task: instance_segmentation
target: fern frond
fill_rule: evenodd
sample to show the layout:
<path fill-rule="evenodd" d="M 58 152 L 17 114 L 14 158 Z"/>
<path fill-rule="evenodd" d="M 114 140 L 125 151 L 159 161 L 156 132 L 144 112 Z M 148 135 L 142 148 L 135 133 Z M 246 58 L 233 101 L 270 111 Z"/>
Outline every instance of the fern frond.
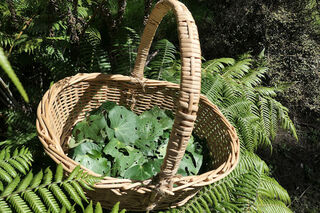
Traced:
<path fill-rule="evenodd" d="M 241 83 L 245 85 L 250 87 L 254 87 L 259 85 L 263 82 L 262 81 L 261 79 L 265 76 L 264 75 L 268 70 L 268 68 L 266 67 L 259 67 L 255 69 L 250 69 L 247 74 L 244 75 L 244 76 L 239 79 Z"/>
<path fill-rule="evenodd" d="M 268 213 L 275 213 L 273 212 L 282 213 L 292 213 L 292 211 L 287 207 L 286 206 L 283 202 L 277 200 L 269 199 L 262 199 L 264 200 L 259 200 L 256 205 L 259 212 Z"/>
<path fill-rule="evenodd" d="M 258 86 L 253 89 L 260 94 L 262 96 L 266 96 L 275 97 L 277 95 L 276 92 L 278 90 L 274 90 L 276 89 L 272 87 L 268 87 Z"/>
<path fill-rule="evenodd" d="M 285 203 L 286 204 L 290 204 L 291 202 L 291 200 L 287 192 L 275 179 L 270 177 L 266 175 L 262 175 L 261 177 L 260 186 L 258 190 L 258 194 L 259 193 L 261 197 L 266 197 L 272 199 L 276 199 L 281 201 Z"/>
<path fill-rule="evenodd" d="M 22 213 L 27 213 L 32 212 L 31 210 L 26 203 L 19 195 L 15 194 L 15 195 L 8 197 L 8 201 L 15 211 L 15 212 Z"/>
<path fill-rule="evenodd" d="M 233 58 L 218 58 L 220 59 L 216 59 L 210 60 L 202 64 L 202 72 L 203 72 L 205 76 L 208 72 L 217 74 L 220 73 L 221 70 L 225 68 L 225 65 L 234 65 L 235 61 Z"/>
<path fill-rule="evenodd" d="M 114 51 L 111 53 L 115 55 L 114 60 L 115 67 L 112 67 L 112 71 L 113 73 L 124 74 L 128 74 L 132 71 L 134 66 L 135 60 L 137 54 L 137 50 L 139 42 L 139 36 L 133 29 L 126 27 L 119 32 L 119 36 L 118 40 L 114 45 Z"/>
<path fill-rule="evenodd" d="M 12 178 L 4 188 L 0 196 L 0 209 L 10 209 L 14 208 L 16 212 L 32 212 L 42 212 L 47 211 L 60 213 L 62 207 L 69 211 L 72 209 L 72 203 L 70 199 L 74 201 L 83 209 L 82 199 L 88 202 L 83 191 L 79 184 L 80 181 L 84 182 L 86 186 L 91 186 L 101 179 L 96 177 L 92 178 L 81 170 L 79 166 L 75 168 L 68 178 L 63 179 L 63 170 L 61 165 L 58 165 L 54 180 L 52 171 L 48 168 L 45 171 L 45 176 L 42 171 L 35 175 L 30 171 L 22 180 L 18 174 L 12 181 Z M 12 156 L 17 156 L 22 152 L 16 151 Z"/>
<path fill-rule="evenodd" d="M 298 138 L 294 124 L 290 118 L 288 114 L 288 109 L 285 107 L 279 102 L 273 99 L 271 99 L 271 100 L 275 106 L 276 109 L 278 113 L 278 117 L 280 121 L 281 125 L 282 128 L 290 131 L 293 136 L 298 140 Z"/>
<path fill-rule="evenodd" d="M 18 173 L 26 174 L 26 171 L 28 171 L 32 161 L 32 156 L 30 152 L 27 148 L 23 148 L 18 152 L 17 148 L 13 154 L 10 153 L 10 149 L 6 148 L 1 150 L 0 155 L 0 180 L 3 180 L 7 182 L 11 182 L 12 178 L 16 177 Z"/>
<path fill-rule="evenodd" d="M 13 45 L 14 41 L 14 40 L 13 36 L 7 34 L 3 32 L 0 32 L 0 44 L 3 48 L 8 47 Z"/>
<path fill-rule="evenodd" d="M 151 61 L 148 66 L 150 70 L 147 71 L 146 76 L 150 78 L 159 80 L 163 80 L 163 76 L 166 71 L 171 68 L 171 67 L 175 60 L 176 49 L 174 45 L 172 43 L 165 39 L 164 39 L 157 42 L 154 48 L 156 53 L 158 53 L 156 55 Z"/>
<path fill-rule="evenodd" d="M 220 79 L 218 75 L 208 75 L 207 77 L 202 79 L 201 92 L 202 94 L 206 95 L 211 102 L 216 104 L 217 103 L 219 98 L 219 94 L 218 91 L 223 89 L 223 82 L 221 78 Z"/>
<path fill-rule="evenodd" d="M 222 72 L 222 77 L 228 79 L 238 79 L 242 78 L 245 74 L 249 72 L 252 60 L 251 58 L 245 58 L 245 59 L 238 61 L 234 64 L 231 66 L 226 67 Z"/>
<path fill-rule="evenodd" d="M 244 151 L 246 150 L 241 150 L 240 161 L 238 166 L 240 170 L 245 170 L 249 171 L 254 169 L 258 167 L 259 166 L 261 166 L 262 172 L 265 173 L 269 173 L 270 170 L 266 163 L 256 154 L 254 152 Z"/>
<path fill-rule="evenodd" d="M 86 38 L 85 39 L 81 41 L 80 48 L 81 46 L 80 55 L 80 59 L 81 67 L 83 67 L 84 68 L 86 72 L 105 72 L 110 71 L 111 67 L 109 60 L 109 57 L 106 50 L 104 50 L 102 45 L 101 42 L 101 35 L 99 31 L 95 28 L 91 27 L 86 30 L 84 38 Z"/>

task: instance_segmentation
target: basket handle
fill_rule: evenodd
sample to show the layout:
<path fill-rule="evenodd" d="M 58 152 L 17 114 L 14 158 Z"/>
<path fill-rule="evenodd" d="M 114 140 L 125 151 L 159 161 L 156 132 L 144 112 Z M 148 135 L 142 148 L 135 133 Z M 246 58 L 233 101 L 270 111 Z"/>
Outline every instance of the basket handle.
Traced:
<path fill-rule="evenodd" d="M 170 181 L 177 171 L 180 163 L 183 156 L 193 129 L 199 102 L 201 83 L 201 52 L 197 28 L 194 20 L 191 14 L 184 4 L 176 0 L 162 0 L 156 4 L 150 15 L 142 36 L 134 69 L 132 73 L 132 76 L 141 80 L 144 78 L 144 69 L 150 46 L 156 31 L 162 19 L 167 13 L 169 10 L 173 9 L 177 22 L 182 64 L 181 69 L 181 78 L 180 91 L 177 110 L 175 117 L 174 122 L 167 149 L 166 155 L 159 174 L 160 183 L 170 183 Z"/>

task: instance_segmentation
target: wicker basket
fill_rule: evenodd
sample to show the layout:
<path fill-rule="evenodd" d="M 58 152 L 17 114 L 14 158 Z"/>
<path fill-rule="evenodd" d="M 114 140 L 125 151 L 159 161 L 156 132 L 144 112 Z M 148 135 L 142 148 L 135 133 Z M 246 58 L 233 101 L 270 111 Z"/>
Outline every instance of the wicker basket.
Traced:
<path fill-rule="evenodd" d="M 45 94 L 39 105 L 37 113 L 37 129 L 39 137 L 47 154 L 51 156 L 54 161 L 62 164 L 67 173 L 71 172 L 78 164 L 67 156 L 68 144 L 73 126 L 84 118 L 85 113 L 98 107 L 107 100 L 116 102 L 131 109 L 138 114 L 155 106 L 174 111 L 175 118 L 164 162 L 161 168 L 161 172 L 151 179 L 140 181 L 110 177 L 104 177 L 102 181 L 95 185 L 95 190 L 86 192 L 88 196 L 96 202 L 100 202 L 103 207 L 110 208 L 119 200 L 122 208 L 139 211 L 181 206 L 204 186 L 220 180 L 233 170 L 239 159 L 239 141 L 234 128 L 229 123 L 216 106 L 211 103 L 205 96 L 200 95 L 201 77 L 201 54 L 197 29 L 192 16 L 185 5 L 175 0 L 163 0 L 157 3 L 150 16 L 142 37 L 132 77 L 119 75 L 108 75 L 99 73 L 81 74 L 66 78 L 54 84 Z M 145 79 L 143 73 L 148 52 L 156 30 L 164 15 L 172 9 L 177 19 L 182 64 L 181 84 L 177 85 L 169 82 Z M 184 154 L 186 146 L 193 129 L 195 134 L 201 138 L 205 138 L 211 157 L 214 170 L 195 176 L 182 177 L 176 174 L 180 162 Z M 81 167 L 92 175 L 99 175 L 83 167 Z"/>

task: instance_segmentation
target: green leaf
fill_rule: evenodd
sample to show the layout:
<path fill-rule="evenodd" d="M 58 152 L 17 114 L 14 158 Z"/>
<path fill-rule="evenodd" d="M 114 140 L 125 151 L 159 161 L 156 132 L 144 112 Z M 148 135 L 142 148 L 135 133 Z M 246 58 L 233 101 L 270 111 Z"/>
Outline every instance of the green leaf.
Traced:
<path fill-rule="evenodd" d="M 13 180 L 13 181 L 9 183 L 1 194 L 1 198 L 2 197 L 6 196 L 12 193 L 17 186 L 20 181 L 20 177 L 18 176 L 16 176 Z"/>
<path fill-rule="evenodd" d="M 56 199 L 58 199 L 62 205 L 64 207 L 68 210 L 72 209 L 71 208 L 71 204 L 68 199 L 66 195 L 62 190 L 57 184 L 52 184 L 49 188 L 51 192 L 55 195 Z"/>
<path fill-rule="evenodd" d="M 92 213 L 93 211 L 92 201 L 91 200 L 88 206 L 87 206 L 84 212 L 85 213 Z"/>
<path fill-rule="evenodd" d="M 203 159 L 202 150 L 200 144 L 193 141 L 193 137 L 191 137 L 188 143 L 185 154 L 182 160 L 181 161 L 178 171 L 178 174 L 180 174 L 184 176 L 193 175 L 199 174 L 198 173 L 201 167 Z"/>
<path fill-rule="evenodd" d="M 23 193 L 23 198 L 27 201 L 34 212 L 38 213 L 45 212 L 46 210 L 46 209 L 40 198 L 41 197 L 38 197 L 36 193 L 32 191 L 25 191 L 27 192 Z"/>
<path fill-rule="evenodd" d="M 100 202 L 96 202 L 98 203 L 96 204 L 94 213 L 103 213 L 103 212 Z"/>
<path fill-rule="evenodd" d="M 156 159 L 154 163 L 153 160 L 151 160 L 141 165 L 136 165 L 130 168 L 125 172 L 124 177 L 125 178 L 131 179 L 134 180 L 145 180 L 149 178 L 150 178 L 156 174 L 156 171 L 160 171 L 161 161 L 161 159 Z"/>
<path fill-rule="evenodd" d="M 85 167 L 93 171 L 98 174 L 105 175 L 109 175 L 110 171 L 111 163 L 107 159 L 102 157 L 98 158 L 93 158 L 89 155 L 77 155 L 74 160 L 78 162 Z"/>
<path fill-rule="evenodd" d="M 60 164 L 59 163 L 56 169 L 55 178 L 55 182 L 59 182 L 62 181 L 63 175 L 63 166 Z M 51 177 L 52 175 L 52 173 L 50 169 L 48 167 L 46 170 L 49 174 L 49 170 L 51 173 Z M 46 173 L 45 177 L 46 179 L 46 175 L 47 175 Z"/>
<path fill-rule="evenodd" d="M 136 131 L 137 125 L 136 123 L 137 119 L 137 115 L 136 115 L 132 112 L 126 109 L 125 107 L 121 106 L 115 106 L 114 108 L 109 111 L 108 117 L 110 120 L 110 126 L 113 130 L 114 128 L 115 136 L 116 138 L 124 143 L 128 144 L 132 144 L 136 141 L 138 137 Z"/>
<path fill-rule="evenodd" d="M 97 144 L 90 141 L 82 143 L 79 146 L 75 147 L 72 151 L 72 156 L 73 158 L 80 155 L 85 155 L 89 154 L 95 156 L 96 156 L 97 152 L 101 153 L 102 149 L 102 146 Z M 85 138 L 84 140 L 86 140 Z"/>
<path fill-rule="evenodd" d="M 31 170 L 26 177 L 21 181 L 16 190 L 17 191 L 25 190 L 29 185 L 31 182 L 33 178 L 33 174 Z"/>
<path fill-rule="evenodd" d="M 144 112 L 138 117 L 142 118 L 157 119 L 163 130 L 170 129 L 172 128 L 173 123 L 173 119 L 172 119 L 166 114 L 164 110 L 161 110 L 157 105 L 150 110 Z"/>
<path fill-rule="evenodd" d="M 78 175 L 80 168 L 79 164 L 78 166 L 75 167 L 68 177 L 67 180 L 72 180 Z"/>
<path fill-rule="evenodd" d="M 154 156 L 153 151 L 156 150 L 157 142 L 159 138 L 163 133 L 161 126 L 158 122 L 156 118 L 152 117 L 145 117 L 137 120 L 137 132 L 139 137 L 135 144 L 141 151 L 147 155 Z"/>
<path fill-rule="evenodd" d="M 68 193 L 72 200 L 76 201 L 74 202 L 77 203 L 84 211 L 84 209 L 81 198 L 78 194 L 76 190 L 67 182 L 64 182 L 62 185 L 63 187 Z"/>
<path fill-rule="evenodd" d="M 2 48 L 0 48 L 0 65 L 4 71 L 5 71 L 16 87 L 21 95 L 28 104 L 29 100 L 29 99 L 27 94 L 18 78 L 12 68 L 9 62 L 6 57 Z"/>
<path fill-rule="evenodd" d="M 120 141 L 114 138 L 106 145 L 104 149 L 104 153 L 113 157 L 114 159 L 114 163 L 112 171 L 113 175 L 120 174 L 118 175 L 123 176 L 126 170 L 133 165 L 137 164 L 142 163 L 145 161 L 144 157 L 141 152 L 134 148 L 130 146 L 126 145 Z"/>
<path fill-rule="evenodd" d="M 107 126 L 107 124 L 105 119 L 103 115 L 90 115 L 92 116 L 88 117 L 84 120 L 76 124 L 76 125 L 73 130 L 73 139 L 71 139 L 69 143 L 69 147 L 72 148 L 76 147 L 81 144 L 87 142 L 92 142 L 94 141 L 98 143 L 104 143 L 105 138 L 103 134 L 101 134 L 102 131 L 106 131 L 104 130 Z"/>
<path fill-rule="evenodd" d="M 117 202 L 113 207 L 111 211 L 111 213 L 118 213 L 119 212 L 119 208 L 120 202 Z"/>

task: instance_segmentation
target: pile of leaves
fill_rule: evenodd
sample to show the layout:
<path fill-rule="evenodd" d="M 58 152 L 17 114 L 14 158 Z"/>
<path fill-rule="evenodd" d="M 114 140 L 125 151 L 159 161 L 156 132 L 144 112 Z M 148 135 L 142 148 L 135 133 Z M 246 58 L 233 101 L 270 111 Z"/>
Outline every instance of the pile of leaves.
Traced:
<path fill-rule="evenodd" d="M 118 106 L 116 103 L 108 101 L 104 103 L 98 108 L 88 114 L 84 120 L 75 125 L 69 145 L 70 149 L 69 153 L 70 157 L 92 171 L 105 176 L 119 177 L 136 180 L 144 180 L 150 178 L 159 172 L 166 152 L 166 148 L 168 143 L 173 122 L 172 116 L 171 112 L 162 110 L 157 106 L 148 111 L 143 112 L 139 116 L 122 106 Z M 197 174 L 201 167 L 203 159 L 202 151 L 203 149 L 200 142 L 194 141 L 193 135 L 189 141 L 185 154 L 180 164 L 178 174 L 185 176 Z"/>

